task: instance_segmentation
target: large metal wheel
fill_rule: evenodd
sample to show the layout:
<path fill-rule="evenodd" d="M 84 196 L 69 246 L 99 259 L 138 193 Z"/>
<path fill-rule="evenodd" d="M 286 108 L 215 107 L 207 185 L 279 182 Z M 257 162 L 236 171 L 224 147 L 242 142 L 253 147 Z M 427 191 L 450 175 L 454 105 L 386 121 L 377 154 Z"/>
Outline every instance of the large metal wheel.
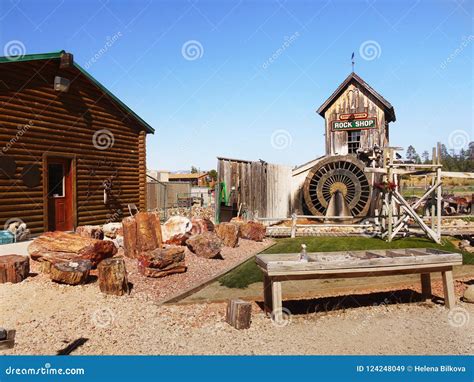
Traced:
<path fill-rule="evenodd" d="M 309 172 L 305 181 L 303 191 L 306 205 L 312 214 L 321 216 L 326 214 L 330 200 L 337 191 L 341 193 L 350 212 L 355 217 L 362 217 L 366 215 L 369 209 L 371 193 L 369 182 L 364 170 L 365 164 L 351 155 L 345 156 L 333 156 L 325 158 L 318 162 Z"/>

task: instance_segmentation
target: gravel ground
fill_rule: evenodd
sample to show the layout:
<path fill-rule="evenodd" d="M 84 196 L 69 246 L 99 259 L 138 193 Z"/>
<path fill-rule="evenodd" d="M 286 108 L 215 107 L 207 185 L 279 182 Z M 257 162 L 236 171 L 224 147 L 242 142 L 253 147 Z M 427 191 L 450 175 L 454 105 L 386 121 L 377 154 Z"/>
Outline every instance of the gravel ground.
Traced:
<path fill-rule="evenodd" d="M 283 325 L 277 326 L 264 316 L 258 304 L 254 304 L 251 329 L 237 331 L 224 322 L 225 303 L 215 303 L 184 305 L 160 305 L 132 295 L 121 297 L 107 296 L 100 293 L 95 284 L 75 287 L 54 284 L 37 275 L 17 284 L 0 284 L 0 291 L 0 320 L 1 326 L 17 329 L 17 343 L 13 350 L 0 351 L 0 354 L 55 354 L 76 341 L 84 343 L 70 354 L 473 354 L 474 305 L 459 302 L 457 307 L 450 312 L 442 306 L 431 303 L 387 304 L 335 310 L 325 313 L 290 315 Z"/>
<path fill-rule="evenodd" d="M 232 269 L 246 260 L 262 251 L 273 243 L 271 239 L 266 239 L 262 242 L 256 242 L 239 238 L 239 245 L 235 248 L 224 247 L 221 251 L 222 259 L 209 259 L 198 257 L 186 248 L 185 257 L 185 262 L 188 268 L 186 272 L 174 274 L 161 278 L 151 278 L 143 276 L 138 272 L 137 265 L 137 261 L 133 259 L 125 258 L 126 265 L 128 273 L 128 279 L 133 285 L 131 296 L 147 299 L 151 299 L 157 302 L 163 302 L 201 284 L 213 279 L 224 272 Z"/>

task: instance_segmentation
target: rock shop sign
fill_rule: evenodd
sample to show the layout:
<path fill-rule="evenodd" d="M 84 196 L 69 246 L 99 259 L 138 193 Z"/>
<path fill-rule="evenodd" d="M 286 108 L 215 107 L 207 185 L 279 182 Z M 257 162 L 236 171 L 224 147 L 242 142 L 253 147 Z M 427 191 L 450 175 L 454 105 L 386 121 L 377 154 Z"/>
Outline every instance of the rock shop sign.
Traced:
<path fill-rule="evenodd" d="M 351 120 L 339 121 L 332 121 L 332 130 L 335 131 L 347 130 L 358 129 L 373 129 L 377 126 L 376 122 L 376 118 L 368 118 L 364 119 Z"/>

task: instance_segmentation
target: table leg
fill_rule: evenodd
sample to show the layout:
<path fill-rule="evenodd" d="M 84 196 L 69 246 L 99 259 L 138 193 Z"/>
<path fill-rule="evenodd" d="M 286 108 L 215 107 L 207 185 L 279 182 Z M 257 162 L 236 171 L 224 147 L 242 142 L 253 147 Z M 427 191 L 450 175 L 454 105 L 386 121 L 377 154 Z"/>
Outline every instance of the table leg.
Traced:
<path fill-rule="evenodd" d="M 431 280 L 430 273 L 425 273 L 421 274 L 421 281 L 422 297 L 424 301 L 431 299 L 432 295 L 431 284 Z"/>
<path fill-rule="evenodd" d="M 274 321 L 279 322 L 283 319 L 282 310 L 282 301 L 281 282 L 279 281 L 273 281 L 272 279 L 271 283 L 273 307 L 272 313 Z"/>
<path fill-rule="evenodd" d="M 454 308 L 455 304 L 455 299 L 454 284 L 452 270 L 442 272 L 443 286 L 444 292 L 445 306 L 449 309 L 450 309 Z"/>
<path fill-rule="evenodd" d="M 272 292 L 271 280 L 269 276 L 268 275 L 264 275 L 263 287 L 264 299 L 264 312 L 270 314 L 271 314 L 273 309 Z"/>

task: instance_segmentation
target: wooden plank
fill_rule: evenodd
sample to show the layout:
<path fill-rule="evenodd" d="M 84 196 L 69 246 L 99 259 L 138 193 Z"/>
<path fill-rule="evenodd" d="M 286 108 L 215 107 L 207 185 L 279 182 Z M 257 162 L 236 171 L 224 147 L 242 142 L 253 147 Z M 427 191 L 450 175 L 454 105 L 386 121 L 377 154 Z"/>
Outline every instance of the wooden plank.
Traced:
<path fill-rule="evenodd" d="M 452 270 L 453 269 L 442 272 L 443 286 L 444 292 L 445 306 L 449 309 L 451 309 L 455 307 L 456 302 L 454 288 L 454 284 Z"/>

